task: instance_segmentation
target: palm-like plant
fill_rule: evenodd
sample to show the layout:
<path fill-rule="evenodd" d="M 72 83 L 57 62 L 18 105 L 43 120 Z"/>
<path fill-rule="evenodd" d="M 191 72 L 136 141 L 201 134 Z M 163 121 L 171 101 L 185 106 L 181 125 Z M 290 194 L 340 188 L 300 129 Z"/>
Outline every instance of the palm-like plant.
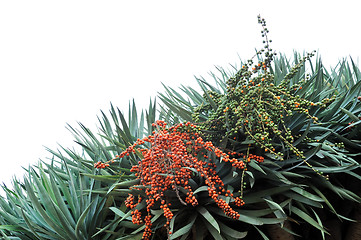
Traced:
<path fill-rule="evenodd" d="M 332 77 L 325 72 L 320 61 L 317 61 L 315 69 L 310 59 L 311 71 L 308 81 L 304 82 L 306 75 L 306 68 L 297 59 L 293 68 L 283 56 L 275 60 L 270 72 L 274 85 L 282 84 L 280 79 L 288 78 L 286 88 L 300 87 L 302 82 L 302 89 L 298 88 L 295 93 L 310 102 L 320 101 L 320 105 L 330 104 L 325 108 L 310 108 L 310 114 L 319 119 L 318 123 L 306 122 L 307 116 L 295 114 L 285 119 L 284 123 L 296 137 L 293 146 L 303 152 L 305 160 L 292 156 L 280 161 L 277 155 L 267 154 L 264 163 L 259 164 L 252 160 L 247 163 L 247 170 L 240 171 L 233 168 L 227 163 L 217 160 L 217 174 L 236 197 L 243 193 L 246 205 L 240 208 L 235 208 L 240 215 L 239 221 L 235 221 L 225 215 L 209 197 L 204 182 L 193 179 L 192 188 L 201 205 L 196 207 L 183 206 L 179 203 L 172 203 L 175 215 L 170 224 L 171 239 L 185 239 L 189 238 L 198 239 L 206 238 L 211 236 L 216 239 L 238 239 L 248 236 L 252 237 L 256 231 L 267 240 L 267 235 L 273 239 L 283 234 L 284 239 L 293 239 L 292 235 L 302 233 L 303 238 L 313 234 L 308 225 L 322 231 L 320 236 L 325 237 L 330 228 L 326 220 L 331 212 L 339 220 L 349 220 L 347 211 L 339 207 L 340 201 L 359 202 L 359 198 L 352 187 L 344 188 L 346 174 L 359 179 L 357 156 L 357 150 L 360 146 L 360 142 L 356 140 L 359 133 L 357 115 L 360 111 L 356 98 L 360 91 L 360 86 L 352 77 L 347 84 L 338 82 L 334 78 L 346 78 L 344 75 L 357 77 L 357 74 L 350 74 L 350 69 L 346 63 L 338 71 L 334 70 Z M 201 79 L 198 79 L 199 87 L 205 91 L 203 96 L 191 88 L 182 87 L 183 95 L 172 89 L 166 87 L 166 93 L 159 95 L 164 104 L 161 110 L 160 117 L 173 124 L 196 119 L 203 123 L 219 108 L 224 109 L 223 102 L 215 99 L 227 99 L 227 80 L 233 77 L 219 67 L 222 76 L 216 79 L 216 87 Z M 260 151 L 253 147 L 248 146 L 253 143 L 249 138 L 236 140 L 229 138 L 220 142 L 219 147 L 223 149 L 232 147 L 232 150 L 239 152 L 252 151 L 256 153 Z M 163 227 L 166 221 L 162 209 L 152 211 L 152 221 L 156 235 L 162 239 L 166 234 Z M 138 194 L 145 195 L 137 190 L 128 191 L 128 186 L 118 186 L 118 191 L 127 191 L 134 196 Z M 116 213 L 124 220 L 127 213 L 124 208 Z M 337 97 L 331 104 L 328 100 L 321 102 L 326 98 L 331 98 L 337 93 Z M 144 210 L 147 205 L 141 203 L 137 208 L 138 212 Z M 197 107 L 204 107 L 205 111 L 195 114 Z M 146 226 L 142 225 L 133 234 L 139 233 Z M 167 197 L 177 199 L 171 191 Z M 324 175 L 330 175 L 330 181 L 326 179 Z M 346 124 L 351 120 L 356 121 L 350 125 Z M 243 183 L 248 187 L 243 191 Z M 301 225 L 290 224 L 290 221 Z M 354 66 L 355 73 L 359 70 Z M 227 136 L 225 131 L 221 135 Z"/>
<path fill-rule="evenodd" d="M 203 97 L 191 88 L 181 87 L 183 95 L 173 89 L 166 87 L 166 92 L 159 96 L 166 106 L 161 116 L 171 122 L 188 121 L 198 121 L 200 125 L 207 124 L 203 133 L 219 146 L 241 152 L 263 153 L 267 158 L 261 165 L 251 161 L 245 175 L 236 173 L 231 182 L 247 182 L 247 188 L 244 192 L 245 205 L 242 209 L 258 209 L 258 213 L 275 217 L 283 222 L 278 225 L 268 225 L 268 236 L 277 239 L 282 235 L 286 239 L 293 239 L 290 233 L 298 235 L 302 233 L 302 237 L 309 238 L 313 232 L 307 226 L 312 226 L 321 231 L 321 236 L 325 238 L 327 231 L 335 231 L 336 227 L 330 227 L 330 214 L 339 222 L 349 219 L 349 210 L 345 206 L 345 202 L 360 202 L 358 186 L 360 177 L 358 157 L 361 145 L 360 138 L 360 119 L 361 105 L 357 98 L 361 92 L 360 72 L 351 58 L 351 65 L 345 60 L 328 73 L 318 58 L 315 64 L 309 56 L 299 60 L 299 54 L 295 54 L 293 65 L 283 56 L 274 59 L 269 72 L 256 73 L 261 68 L 257 65 L 251 66 L 252 60 L 240 65 L 249 66 L 244 70 L 229 74 L 223 68 L 218 68 L 221 76 L 212 75 L 217 85 L 213 86 L 203 79 L 196 79 L 203 92 Z M 254 87 L 254 92 L 267 88 L 275 88 L 275 92 L 287 89 L 298 99 L 290 99 L 293 105 L 297 100 L 307 103 L 318 103 L 324 108 L 310 107 L 308 114 L 303 114 L 294 107 L 290 116 L 281 121 L 285 127 L 282 133 L 291 132 L 294 140 L 285 145 L 285 141 L 277 140 L 275 133 L 271 136 L 270 145 L 255 142 L 268 137 L 272 133 L 266 132 L 266 136 L 256 136 L 250 130 L 247 134 L 243 125 L 235 129 L 236 124 L 252 122 L 256 125 L 257 116 L 262 110 L 269 117 L 275 117 L 277 113 L 273 115 L 257 102 L 249 108 L 248 113 L 242 110 L 252 103 L 250 97 L 243 102 L 242 96 L 237 99 L 234 95 L 250 87 L 251 81 L 262 84 L 261 79 L 271 79 L 267 86 Z M 266 51 L 269 55 L 262 59 L 262 51 L 257 52 L 258 62 L 269 62 L 270 51 Z M 266 221 L 259 221 L 258 224 L 250 223 L 267 239 L 265 235 L 257 225 L 270 224 Z M 277 97 L 285 100 L 289 93 L 281 92 Z M 310 70 L 307 74 L 305 63 L 309 63 Z M 234 85 L 238 77 L 244 82 Z M 296 157 L 297 153 L 303 154 L 303 159 Z M 232 111 L 240 111 L 242 115 L 233 114 Z M 279 152 L 272 151 L 271 147 L 275 147 Z M 252 92 L 251 97 L 260 96 Z M 310 118 L 319 119 L 314 123 Z M 273 154 L 268 153 L 263 150 L 270 150 Z M 354 184 L 348 184 L 351 178 Z M 290 222 L 298 223 L 291 226 Z"/>
<path fill-rule="evenodd" d="M 59 151 L 49 150 L 54 156 L 50 163 L 44 162 L 27 170 L 27 175 L 22 182 L 14 178 L 13 189 L 3 186 L 6 196 L 0 198 L 0 232 L 4 239 L 141 239 L 145 230 L 154 232 L 154 239 L 252 239 L 261 237 L 265 239 L 294 239 L 295 234 L 307 239 L 316 239 L 315 230 L 320 232 L 319 236 L 325 239 L 330 232 L 335 236 L 347 227 L 340 222 L 349 222 L 354 205 L 349 203 L 360 202 L 358 183 L 361 178 L 358 159 L 361 146 L 360 136 L 361 90 L 360 71 L 352 61 L 343 61 L 328 73 L 318 58 L 315 63 L 309 54 L 302 57 L 295 52 L 293 63 L 284 56 L 276 57 L 269 47 L 264 20 L 260 19 L 266 40 L 266 49 L 257 52 L 255 57 L 230 71 L 217 68 L 221 75 L 211 74 L 215 81 L 214 86 L 202 78 L 197 80 L 203 94 L 190 87 L 181 86 L 181 92 L 168 87 L 159 96 L 163 103 L 160 107 L 159 118 L 169 123 L 170 127 L 156 131 L 152 125 L 157 118 L 155 104 L 151 102 L 148 110 L 139 117 L 135 105 L 130 105 L 127 120 L 120 111 L 111 107 L 110 118 L 102 112 L 98 134 L 94 134 L 82 124 L 80 131 L 69 126 L 78 144 L 82 147 L 83 154 L 64 148 Z M 170 159 L 162 171 L 147 166 L 160 182 L 172 175 L 179 176 L 174 171 L 191 172 L 187 184 L 179 184 L 172 189 L 164 189 L 163 200 L 171 207 L 164 207 L 164 203 L 149 205 L 149 189 L 160 186 L 147 181 L 147 176 L 139 170 L 147 153 L 153 161 L 163 161 L 152 154 L 161 148 L 165 156 L 180 152 L 167 140 L 169 132 L 184 122 L 192 122 L 194 127 L 174 133 L 182 135 L 183 156 L 198 159 L 190 165 L 171 166 L 176 162 Z M 214 197 L 215 192 L 207 174 L 202 168 L 201 164 L 214 167 L 214 175 L 219 177 L 219 193 Z M 213 142 L 213 146 L 200 144 L 188 136 L 196 136 Z M 199 204 L 192 205 L 184 202 L 190 191 Z M 225 155 L 216 154 L 220 150 L 237 158 L 232 164 Z M 227 215 L 228 205 L 236 212 L 237 220 Z M 354 232 L 361 227 L 351 227 L 347 237 L 352 240 Z M 151 217 L 147 225 L 142 222 L 144 213 Z M 244 199 L 245 205 L 239 206 L 234 201 L 239 198 Z M 168 209 L 173 213 L 170 218 Z"/>

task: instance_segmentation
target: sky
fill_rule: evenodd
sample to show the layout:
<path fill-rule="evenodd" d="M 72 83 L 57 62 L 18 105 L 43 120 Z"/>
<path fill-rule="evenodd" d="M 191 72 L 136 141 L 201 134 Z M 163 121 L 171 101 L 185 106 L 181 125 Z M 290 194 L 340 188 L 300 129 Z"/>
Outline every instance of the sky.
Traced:
<path fill-rule="evenodd" d="M 255 49 L 262 48 L 261 28 L 256 18 L 259 14 L 266 19 L 273 50 L 291 57 L 293 50 L 309 52 L 316 49 L 326 66 L 334 66 L 341 59 L 351 56 L 357 63 L 361 55 L 358 1 L 266 1 L 262 0 L 254 1 L 136 1 L 80 1 L 76 0 L 48 1 L 0 1 L 0 177 L 0 181 L 8 185 L 13 176 L 22 177 L 25 171 L 21 169 L 38 163 L 39 159 L 46 161 L 51 156 L 44 148 L 58 149 L 60 145 L 71 148 L 76 145 L 65 125 L 69 124 L 77 129 L 79 121 L 96 132 L 98 115 L 103 111 L 108 113 L 111 103 L 126 113 L 130 99 L 135 99 L 138 109 L 145 108 L 163 89 L 161 83 L 176 88 L 182 85 L 196 87 L 195 76 L 210 79 L 209 72 L 215 72 L 217 66 L 231 69 L 230 64 L 239 64 L 239 58 L 246 60 L 254 55 Z"/>

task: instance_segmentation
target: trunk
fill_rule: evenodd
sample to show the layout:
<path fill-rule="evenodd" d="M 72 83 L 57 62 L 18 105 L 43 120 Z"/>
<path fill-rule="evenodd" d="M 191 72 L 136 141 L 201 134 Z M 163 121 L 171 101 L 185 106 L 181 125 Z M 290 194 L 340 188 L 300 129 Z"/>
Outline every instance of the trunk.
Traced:
<path fill-rule="evenodd" d="M 295 239 L 293 235 L 290 233 L 281 228 L 280 224 L 272 224 L 270 225 L 266 225 L 267 230 L 269 238 L 272 240 L 293 240 Z M 284 228 L 290 229 L 291 231 L 291 225 L 289 221 L 287 219 L 284 223 Z"/>
<path fill-rule="evenodd" d="M 354 210 L 354 214 L 353 219 L 357 221 L 358 222 L 352 222 L 349 227 L 347 232 L 345 240 L 352 240 L 361 239 L 361 204 L 357 204 Z"/>

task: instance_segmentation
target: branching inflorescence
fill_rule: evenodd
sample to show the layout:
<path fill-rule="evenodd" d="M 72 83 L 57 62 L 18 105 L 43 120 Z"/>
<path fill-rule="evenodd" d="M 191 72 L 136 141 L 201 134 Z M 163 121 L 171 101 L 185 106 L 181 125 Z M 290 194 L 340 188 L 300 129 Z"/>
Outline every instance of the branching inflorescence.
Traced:
<path fill-rule="evenodd" d="M 303 152 L 294 146 L 295 136 L 285 124 L 285 118 L 290 117 L 295 113 L 306 116 L 312 123 L 317 123 L 318 118 L 310 114 L 311 110 L 315 110 L 318 107 L 326 107 L 333 99 L 325 99 L 320 102 L 315 103 L 301 97 L 296 93 L 302 89 L 302 84 L 308 80 L 307 77 L 295 84 L 291 84 L 291 80 L 308 59 L 310 59 L 315 53 L 310 53 L 301 59 L 282 80 L 279 84 L 275 84 L 274 76 L 270 70 L 273 59 L 275 54 L 269 46 L 270 41 L 267 36 L 268 31 L 265 20 L 259 17 L 259 23 L 263 26 L 262 35 L 265 45 L 263 49 L 257 52 L 255 56 L 250 60 L 248 60 L 236 74 L 227 81 L 227 90 L 225 94 L 221 94 L 211 91 L 206 92 L 205 99 L 209 102 L 196 108 L 193 119 L 204 132 L 209 134 L 207 140 L 214 142 L 220 142 L 230 140 L 234 143 L 233 148 L 237 143 L 241 144 L 245 141 L 255 147 L 263 150 L 264 154 L 270 153 L 274 159 L 284 160 L 286 154 L 294 154 L 298 158 L 303 159 L 306 164 L 313 169 L 313 167 L 306 161 Z M 205 115 L 209 117 L 206 122 L 199 122 L 199 115 Z M 254 57 L 257 57 L 258 61 L 254 63 Z"/>
<path fill-rule="evenodd" d="M 229 217 L 233 219 L 239 219 L 239 213 L 232 208 L 223 198 L 229 197 L 233 200 L 229 203 L 239 206 L 243 205 L 242 195 L 238 197 L 233 196 L 233 193 L 226 189 L 224 184 L 217 174 L 215 161 L 216 159 L 230 163 L 235 169 L 245 169 L 245 163 L 252 159 L 262 163 L 263 157 L 253 155 L 243 156 L 243 154 L 232 152 L 225 153 L 210 142 L 205 142 L 198 133 L 198 127 L 188 122 L 167 128 L 165 121 L 158 121 L 152 126 L 156 127 L 156 131 L 151 135 L 143 139 L 139 139 L 132 145 L 110 162 L 140 150 L 143 157 L 138 164 L 133 166 L 131 170 L 140 180 L 140 184 L 132 188 L 136 190 L 144 190 L 145 193 L 146 211 L 142 211 L 135 209 L 139 203 L 143 202 L 143 197 L 130 194 L 126 201 L 126 206 L 132 209 L 132 219 L 135 224 L 145 223 L 146 227 L 142 238 L 147 239 L 151 236 L 151 210 L 162 208 L 166 221 L 165 226 L 168 230 L 170 222 L 173 217 L 171 207 L 174 200 L 183 205 L 190 207 L 194 207 L 198 205 L 197 199 L 189 182 L 191 178 L 196 177 L 201 178 L 207 188 L 209 196 L 224 212 Z M 172 191 L 176 193 L 176 197 L 172 199 L 166 196 L 167 191 Z M 100 168 L 104 168 L 108 163 L 97 162 L 94 167 Z M 151 145 L 147 148 L 135 148 L 147 142 Z"/>

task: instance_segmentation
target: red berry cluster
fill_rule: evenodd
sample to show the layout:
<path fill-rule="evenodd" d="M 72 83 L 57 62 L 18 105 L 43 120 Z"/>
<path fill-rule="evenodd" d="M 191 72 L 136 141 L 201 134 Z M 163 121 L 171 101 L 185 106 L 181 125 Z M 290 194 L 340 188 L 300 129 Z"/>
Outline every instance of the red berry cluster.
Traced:
<path fill-rule="evenodd" d="M 225 153 L 210 142 L 204 142 L 202 138 L 197 132 L 197 127 L 189 122 L 177 125 L 167 128 L 165 121 L 158 121 L 152 126 L 156 128 L 153 134 L 143 139 L 139 139 L 132 145 L 115 158 L 122 158 L 139 150 L 144 157 L 135 165 L 131 169 L 140 180 L 140 185 L 132 188 L 145 191 L 147 209 L 143 222 L 141 212 L 138 209 L 132 210 L 132 222 L 138 224 L 144 222 L 146 226 L 142 239 L 149 239 L 151 232 L 151 209 L 162 209 L 166 220 L 165 228 L 169 229 L 170 220 L 174 217 L 170 208 L 171 204 L 171 199 L 165 196 L 165 192 L 170 190 L 175 192 L 178 200 L 182 205 L 194 206 L 198 205 L 197 199 L 188 181 L 195 175 L 195 171 L 208 187 L 208 194 L 225 213 L 229 218 L 238 219 L 240 215 L 224 200 L 219 196 L 231 197 L 233 205 L 240 206 L 244 204 L 243 200 L 239 197 L 234 197 L 232 192 L 225 189 L 225 185 L 215 171 L 216 165 L 214 161 L 216 157 L 222 161 L 229 162 L 235 167 L 239 169 L 245 169 L 245 163 L 251 159 L 262 162 L 264 158 L 249 154 L 247 157 L 241 154 L 233 152 Z M 131 209 L 134 209 L 141 201 L 140 196 L 136 202 L 134 197 L 131 193 L 124 204 Z M 148 148 L 135 148 L 147 142 L 150 144 Z M 94 166 L 100 168 L 105 165 L 97 163 Z M 238 159 L 230 156 L 238 155 Z M 186 194 L 182 196 L 180 192 Z"/>

